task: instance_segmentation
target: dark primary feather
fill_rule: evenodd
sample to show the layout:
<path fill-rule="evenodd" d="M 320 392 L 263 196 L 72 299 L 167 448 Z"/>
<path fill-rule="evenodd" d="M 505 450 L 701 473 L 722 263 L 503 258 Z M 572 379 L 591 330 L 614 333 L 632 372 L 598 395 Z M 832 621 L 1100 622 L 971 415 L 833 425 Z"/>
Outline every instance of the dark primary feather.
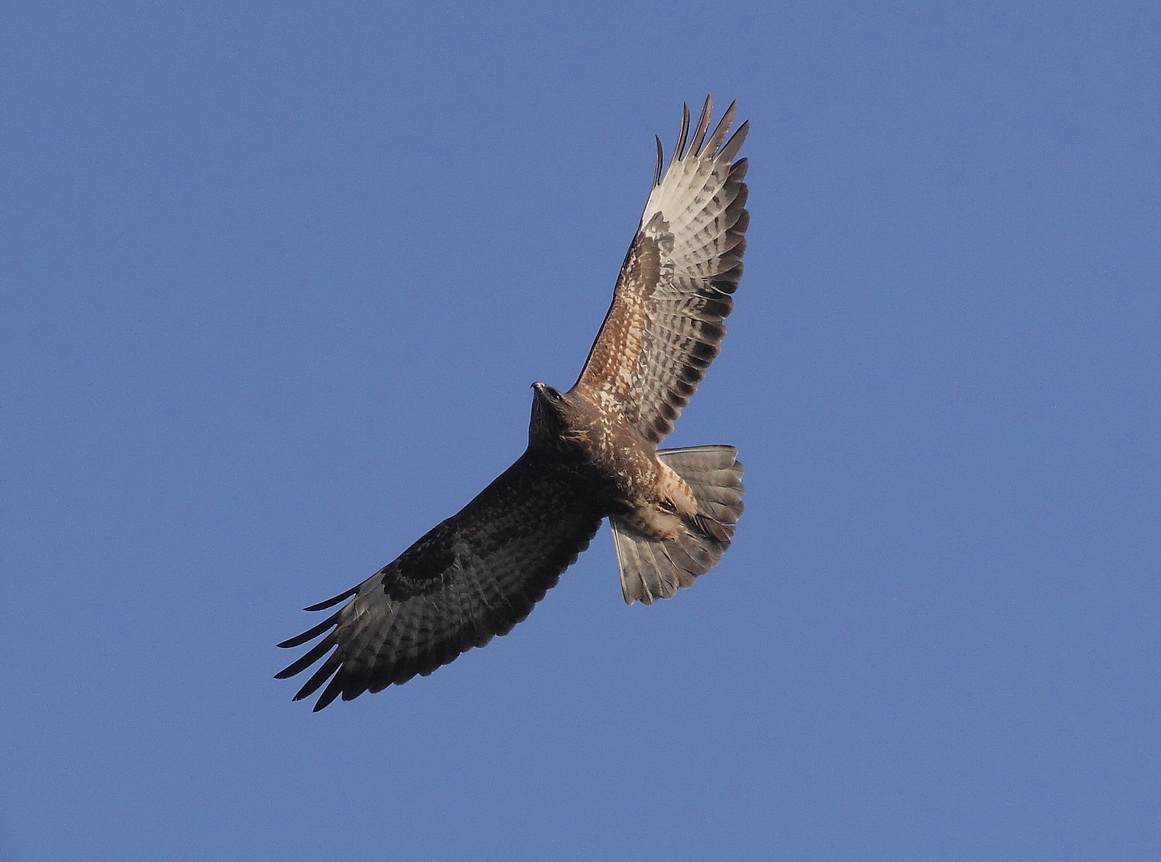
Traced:
<path fill-rule="evenodd" d="M 722 322 L 732 309 L 732 295 L 741 277 L 747 222 L 746 159 L 734 161 L 749 126 L 745 122 L 727 142 L 726 137 L 736 112 L 732 103 L 712 133 L 708 132 L 713 101 L 708 97 L 691 139 L 688 106 L 684 109 L 681 129 L 671 160 L 662 176 L 660 153 L 655 183 L 616 285 L 614 299 L 575 387 L 605 406 L 619 408 L 627 421 L 650 442 L 658 443 L 673 429 L 673 424 L 718 352 L 725 330 Z"/>
<path fill-rule="evenodd" d="M 503 635 L 524 618 L 595 535 L 602 515 L 572 473 L 543 458 L 526 453 L 460 512 L 437 526 L 392 563 L 354 589 L 312 607 L 322 610 L 350 597 L 356 597 L 322 623 L 279 646 L 295 648 L 322 634 L 324 639 L 276 676 L 287 679 L 327 657 L 294 698 L 303 699 L 326 685 L 315 707 L 316 712 L 341 695 L 344 700 L 430 673 L 472 647 L 483 646 L 495 635 Z"/>

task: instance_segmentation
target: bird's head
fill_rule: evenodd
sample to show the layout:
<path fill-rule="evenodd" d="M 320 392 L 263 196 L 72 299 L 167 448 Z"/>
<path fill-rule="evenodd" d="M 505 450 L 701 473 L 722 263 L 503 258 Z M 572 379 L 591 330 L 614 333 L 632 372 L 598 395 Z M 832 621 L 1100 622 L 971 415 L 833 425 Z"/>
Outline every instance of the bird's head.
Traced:
<path fill-rule="evenodd" d="M 570 404 L 568 395 L 543 382 L 532 383 L 534 394 L 529 433 L 531 440 L 539 440 L 558 439 L 568 424 L 569 408 Z"/>
<path fill-rule="evenodd" d="M 543 400 L 549 404 L 560 404 L 564 402 L 565 396 L 555 388 L 543 382 L 534 382 L 531 387 L 534 391 L 534 397 L 539 400 Z"/>

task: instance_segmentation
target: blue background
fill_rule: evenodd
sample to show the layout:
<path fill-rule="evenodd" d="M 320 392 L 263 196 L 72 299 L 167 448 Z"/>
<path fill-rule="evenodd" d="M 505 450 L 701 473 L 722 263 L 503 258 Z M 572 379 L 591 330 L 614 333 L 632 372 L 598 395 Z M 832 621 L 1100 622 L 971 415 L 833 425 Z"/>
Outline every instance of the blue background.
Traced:
<path fill-rule="evenodd" d="M 0 853 L 14 859 L 1161 859 L 1161 7 L 1150 3 L 930 4 L 439 4 L 403 12 L 400 4 L 9 4 L 0 41 L 0 349 L 3 714 L 0 742 Z M 313 715 L 273 673 L 292 657 L 273 646 L 315 620 L 298 609 L 357 583 L 466 502 L 523 450 L 533 380 L 571 386 L 604 313 L 652 176 L 655 132 L 671 147 L 684 99 L 698 105 L 707 90 L 751 120 L 749 254 L 724 350 L 668 444 L 736 443 L 747 466 L 747 508 L 733 550 L 692 589 L 654 607 L 623 607 L 607 530 L 517 630 L 422 680 Z"/>

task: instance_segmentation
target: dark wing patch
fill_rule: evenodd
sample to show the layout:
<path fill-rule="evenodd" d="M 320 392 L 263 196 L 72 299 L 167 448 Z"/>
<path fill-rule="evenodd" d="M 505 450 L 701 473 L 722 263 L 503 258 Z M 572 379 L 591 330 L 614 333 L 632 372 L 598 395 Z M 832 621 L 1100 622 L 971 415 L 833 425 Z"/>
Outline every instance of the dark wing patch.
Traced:
<path fill-rule="evenodd" d="M 275 676 L 290 678 L 326 657 L 294 699 L 303 699 L 326 685 L 314 708 L 316 712 L 340 696 L 347 701 L 366 691 L 377 692 L 391 684 L 401 684 L 416 675 L 427 675 L 471 648 L 481 646 L 521 622 L 594 536 L 602 515 L 584 495 L 582 483 L 564 469 L 526 453 L 460 512 L 437 526 L 387 566 L 355 588 L 311 608 L 321 610 L 349 598 L 347 604 L 318 625 L 278 646 L 294 648 L 324 634 L 323 640 Z"/>
<path fill-rule="evenodd" d="M 656 179 L 637 232 L 621 270 L 611 306 L 575 387 L 607 410 L 618 409 L 628 423 L 654 444 L 666 436 L 719 350 L 725 330 L 722 322 L 732 309 L 732 297 L 741 276 L 748 216 L 745 159 L 734 161 L 749 126 L 745 122 L 727 142 L 726 137 L 736 111 L 732 103 L 707 139 L 713 101 L 708 96 L 692 139 L 688 139 L 690 116 L 686 106 L 676 148 L 662 177 L 660 149 Z"/>

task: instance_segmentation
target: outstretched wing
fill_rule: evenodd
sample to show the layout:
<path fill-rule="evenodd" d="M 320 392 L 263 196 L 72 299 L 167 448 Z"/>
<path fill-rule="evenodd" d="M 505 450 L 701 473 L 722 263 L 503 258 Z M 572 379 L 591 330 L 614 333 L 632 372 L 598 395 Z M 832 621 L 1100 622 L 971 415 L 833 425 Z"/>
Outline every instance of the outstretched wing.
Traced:
<path fill-rule="evenodd" d="M 654 184 L 638 229 L 619 276 L 611 306 L 576 385 L 605 410 L 617 410 L 645 438 L 656 443 L 666 436 L 719 350 L 725 330 L 722 322 L 732 309 L 732 294 L 740 281 L 749 215 L 745 208 L 747 160 L 734 161 L 749 125 L 745 122 L 729 140 L 725 140 L 736 111 L 732 103 L 707 139 L 713 100 L 708 96 L 692 138 L 688 139 L 690 115 L 686 105 L 679 139 L 663 177 L 660 140 Z"/>
<path fill-rule="evenodd" d="M 304 699 L 326 684 L 314 708 L 317 712 L 340 695 L 346 700 L 430 673 L 472 647 L 483 646 L 495 635 L 503 635 L 524 618 L 595 535 L 602 516 L 567 471 L 527 452 L 461 511 L 433 529 L 394 561 L 360 585 L 306 610 L 323 610 L 350 598 L 340 610 L 318 625 L 278 646 L 295 648 L 323 634 L 324 638 L 303 656 L 276 675 L 279 679 L 293 676 L 328 656 L 294 698 Z"/>

